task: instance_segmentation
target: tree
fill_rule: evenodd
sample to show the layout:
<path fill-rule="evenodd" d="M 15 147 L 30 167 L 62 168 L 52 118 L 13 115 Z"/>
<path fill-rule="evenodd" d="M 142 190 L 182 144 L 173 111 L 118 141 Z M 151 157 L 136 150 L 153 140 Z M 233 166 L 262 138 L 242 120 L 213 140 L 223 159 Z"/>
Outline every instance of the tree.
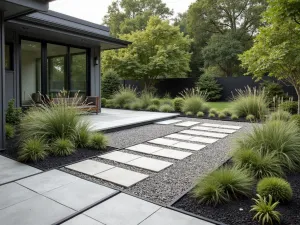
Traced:
<path fill-rule="evenodd" d="M 108 11 L 104 18 L 104 24 L 109 26 L 113 36 L 117 36 L 121 34 L 128 34 L 135 31 L 140 30 L 145 30 L 148 21 L 151 16 L 157 16 L 162 19 L 166 19 L 170 16 L 173 15 L 173 11 L 168 8 L 165 3 L 160 0 L 114 0 L 110 6 L 109 5 Z"/>
<path fill-rule="evenodd" d="M 257 31 L 257 29 L 260 25 L 261 14 L 266 8 L 266 0 L 198 0 L 189 7 L 187 18 L 187 27 L 189 35 L 194 39 L 192 61 L 191 67 L 194 72 L 198 72 L 204 65 L 205 60 L 202 55 L 202 50 L 207 44 L 212 35 L 225 35 L 230 32 L 235 38 L 235 40 L 240 41 L 244 49 L 249 49 L 252 44 L 252 37 Z"/>
<path fill-rule="evenodd" d="M 264 16 L 264 21 L 267 26 L 259 28 L 259 33 L 255 39 L 254 46 L 249 50 L 243 53 L 240 57 L 243 67 L 248 68 L 248 74 L 252 74 L 256 79 L 260 79 L 267 74 L 280 80 L 288 82 L 294 87 L 298 96 L 298 113 L 300 113 L 300 40 L 299 42 L 300 34 L 300 25 L 291 17 L 281 17 L 284 13 L 284 2 L 280 0 L 272 1 L 274 0 L 269 0 L 269 6 Z"/>
<path fill-rule="evenodd" d="M 121 85 L 121 81 L 118 75 L 115 71 L 110 69 L 111 70 L 107 70 L 103 75 L 102 80 L 102 85 L 101 89 L 102 93 L 102 98 L 105 98 L 110 99 L 112 96 L 114 94 L 119 90 Z"/>
<path fill-rule="evenodd" d="M 207 100 L 212 101 L 216 101 L 220 99 L 221 97 L 221 92 L 223 88 L 221 86 L 214 77 L 205 75 L 202 75 L 199 79 L 198 83 L 196 85 L 199 89 L 200 91 L 205 92 L 206 92 L 207 96 Z"/>
<path fill-rule="evenodd" d="M 188 34 L 187 27 L 187 12 L 183 12 L 185 13 L 178 13 L 177 17 L 174 20 L 174 26 L 179 26 L 181 32 L 182 32 L 186 35 Z"/>
<path fill-rule="evenodd" d="M 102 67 L 103 71 L 110 69 L 114 69 L 123 79 L 142 79 L 147 86 L 151 86 L 154 79 L 172 77 L 185 77 L 187 72 L 189 72 L 190 53 L 189 53 L 191 41 L 189 37 L 180 32 L 179 27 L 171 26 L 168 21 L 163 21 L 157 17 L 151 17 L 145 30 L 134 32 L 130 34 L 123 35 L 120 37 L 133 43 L 128 48 L 124 49 L 116 50 L 103 53 Z"/>

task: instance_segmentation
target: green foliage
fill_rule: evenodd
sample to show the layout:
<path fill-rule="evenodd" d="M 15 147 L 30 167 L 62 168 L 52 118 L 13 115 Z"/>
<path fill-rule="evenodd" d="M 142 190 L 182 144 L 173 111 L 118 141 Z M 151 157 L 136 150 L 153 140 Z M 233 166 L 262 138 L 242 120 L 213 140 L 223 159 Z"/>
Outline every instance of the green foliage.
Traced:
<path fill-rule="evenodd" d="M 299 169 L 300 157 L 300 131 L 298 126 L 292 121 L 287 122 L 278 120 L 273 121 L 267 121 L 264 125 L 260 126 L 254 126 L 253 131 L 249 133 L 245 133 L 238 141 L 238 149 L 252 149 L 257 151 L 260 150 L 264 154 L 268 154 L 272 153 L 279 158 L 280 164 L 282 167 L 290 171 Z"/>
<path fill-rule="evenodd" d="M 191 116 L 195 115 L 191 112 L 189 111 L 184 114 L 187 116 Z"/>
<path fill-rule="evenodd" d="M 197 117 L 203 117 L 204 115 L 204 113 L 200 111 L 197 113 Z"/>
<path fill-rule="evenodd" d="M 164 97 L 166 98 L 162 98 L 160 101 L 160 105 L 169 105 L 173 107 L 174 107 L 174 103 L 172 99 L 168 98 Z"/>
<path fill-rule="evenodd" d="M 199 89 L 193 89 L 191 90 L 186 90 L 181 94 L 184 100 L 181 110 L 184 113 L 188 112 L 192 112 L 195 115 L 200 111 L 204 112 L 208 110 L 208 107 L 206 103 L 206 95 L 202 93 Z"/>
<path fill-rule="evenodd" d="M 171 26 L 168 21 L 163 21 L 157 17 L 151 17 L 147 25 L 146 29 L 141 30 L 128 34 L 119 36 L 120 38 L 131 42 L 133 43 L 126 48 L 117 50 L 107 51 L 102 54 L 102 66 L 103 70 L 114 69 L 119 74 L 121 78 L 128 79 L 139 79 L 143 81 L 147 87 L 153 86 L 153 81 L 159 77 L 161 78 L 178 77 L 186 77 L 186 73 L 190 71 L 189 64 L 191 56 L 189 52 L 190 51 L 191 39 L 180 32 L 179 27 Z"/>
<path fill-rule="evenodd" d="M 211 205 L 215 205 L 227 202 L 233 199 L 236 199 L 241 196 L 250 196 L 251 194 L 253 182 L 253 178 L 249 175 L 247 171 L 235 167 L 231 168 L 229 167 L 224 167 L 216 170 L 199 181 L 193 191 L 195 197 L 199 199 L 201 203 Z"/>
<path fill-rule="evenodd" d="M 160 112 L 174 112 L 174 108 L 168 104 L 164 104 L 160 106 L 159 109 Z"/>
<path fill-rule="evenodd" d="M 21 161 L 31 161 L 36 162 L 36 161 L 45 159 L 47 157 L 48 153 L 47 154 L 48 146 L 44 143 L 43 139 L 37 138 L 29 138 L 25 140 L 24 141 L 21 145 L 21 147 L 19 151 L 18 152 L 18 159 Z"/>
<path fill-rule="evenodd" d="M 178 97 L 174 99 L 174 107 L 175 111 L 180 112 L 183 104 L 184 103 L 184 99 L 179 97 Z"/>
<path fill-rule="evenodd" d="M 213 113 L 209 113 L 208 116 L 210 118 L 215 118 L 216 116 L 217 115 Z"/>
<path fill-rule="evenodd" d="M 287 97 L 283 90 L 282 86 L 278 83 L 269 81 L 264 81 L 261 85 L 264 89 L 269 102 L 273 102 L 272 101 L 274 97 L 281 98 L 285 98 Z"/>
<path fill-rule="evenodd" d="M 225 114 L 226 116 L 230 116 L 231 115 L 231 111 L 228 109 L 226 108 L 221 111 L 221 112 Z"/>
<path fill-rule="evenodd" d="M 70 155 L 75 152 L 75 146 L 73 142 L 71 140 L 62 138 L 57 138 L 51 145 L 51 153 L 57 156 L 66 156 Z"/>
<path fill-rule="evenodd" d="M 139 99 L 141 104 L 142 109 L 146 109 L 148 106 L 152 104 L 152 100 L 154 99 L 154 94 L 152 92 L 145 90 L 144 90 L 141 95 Z"/>
<path fill-rule="evenodd" d="M 216 101 L 220 99 L 221 98 L 221 94 L 222 88 L 217 82 L 215 78 L 210 76 L 204 75 L 202 75 L 196 85 L 199 89 L 201 91 L 206 93 L 207 95 L 207 100 L 210 101 Z"/>
<path fill-rule="evenodd" d="M 246 120 L 251 122 L 255 121 L 255 116 L 251 114 L 250 114 L 246 116 Z"/>
<path fill-rule="evenodd" d="M 298 107 L 298 103 L 293 101 L 285 101 L 287 102 L 283 102 L 279 105 L 279 109 L 285 111 L 286 111 L 292 114 L 297 114 Z"/>
<path fill-rule="evenodd" d="M 239 116 L 235 114 L 232 114 L 231 117 L 232 120 L 238 120 L 239 118 Z"/>
<path fill-rule="evenodd" d="M 298 114 L 296 115 L 292 115 L 291 120 L 292 121 L 300 128 L 300 115 Z"/>
<path fill-rule="evenodd" d="M 106 101 L 105 107 L 110 108 L 114 108 L 114 103 L 112 99 L 110 99 Z"/>
<path fill-rule="evenodd" d="M 289 121 L 291 118 L 291 114 L 289 112 L 281 110 L 278 110 L 278 111 L 271 113 L 269 117 L 269 120 L 278 120 Z"/>
<path fill-rule="evenodd" d="M 115 70 L 110 69 L 110 70 L 105 71 L 102 78 L 102 87 L 101 85 L 102 97 L 105 98 L 110 99 L 113 95 L 115 93 L 120 90 L 121 81 L 118 75 Z"/>
<path fill-rule="evenodd" d="M 9 124 L 5 124 L 5 129 L 6 139 L 10 139 L 14 137 L 15 135 L 15 129 L 13 125 Z"/>
<path fill-rule="evenodd" d="M 268 196 L 268 201 L 266 197 L 263 197 L 258 194 L 257 195 L 258 199 L 252 199 L 255 201 L 255 205 L 252 205 L 250 211 L 256 212 L 256 213 L 253 218 L 253 220 L 257 220 L 260 224 L 265 225 L 271 225 L 276 223 L 280 224 L 280 218 L 281 214 L 277 211 L 275 210 L 279 203 L 280 202 L 277 202 L 273 203 L 273 200 L 271 195 Z"/>
<path fill-rule="evenodd" d="M 16 100 L 12 99 L 8 102 L 8 107 L 6 111 L 6 123 L 14 125 L 16 125 L 20 124 L 21 119 L 22 115 L 22 111 L 21 108 L 15 108 L 15 101 Z"/>
<path fill-rule="evenodd" d="M 243 168 L 248 170 L 255 178 L 260 179 L 266 177 L 280 177 L 284 175 L 284 173 L 280 165 L 280 163 L 279 158 L 274 155 L 273 153 L 263 154 L 259 151 L 257 151 L 250 149 L 237 149 L 239 150 L 235 151 L 232 158 L 235 165 L 239 168 Z"/>
<path fill-rule="evenodd" d="M 107 99 L 105 98 L 101 98 L 101 105 L 102 107 L 106 107 L 107 103 Z"/>
<path fill-rule="evenodd" d="M 130 87 L 121 87 L 120 90 L 113 95 L 113 103 L 115 107 L 120 108 L 124 108 L 124 105 L 129 104 L 130 104 L 136 101 L 137 97 L 136 92 L 136 90 Z"/>
<path fill-rule="evenodd" d="M 293 193 L 290 184 L 285 180 L 281 178 L 273 177 L 263 178 L 258 184 L 257 187 L 257 193 L 263 197 L 267 197 L 267 196 L 271 195 L 275 201 L 284 202 L 290 201 L 292 198 Z"/>
<path fill-rule="evenodd" d="M 133 110 L 141 110 L 143 107 L 143 105 L 141 101 L 139 100 L 137 100 L 135 101 L 130 104 L 130 109 Z"/>
<path fill-rule="evenodd" d="M 158 111 L 159 111 L 159 106 L 155 105 L 156 104 L 152 104 L 148 106 L 147 109 L 149 111 L 155 111 L 153 112 Z"/>
<path fill-rule="evenodd" d="M 222 119 L 226 118 L 226 114 L 222 112 L 219 112 L 218 116 L 221 120 Z"/>
<path fill-rule="evenodd" d="M 87 147 L 88 145 L 91 134 L 90 125 L 87 123 L 82 123 L 78 125 L 77 126 L 75 130 L 75 137 L 74 139 L 76 147 L 83 148 Z"/>
<path fill-rule="evenodd" d="M 93 135 L 92 133 L 89 143 L 89 147 L 91 147 L 93 149 L 99 150 L 103 150 L 107 147 L 108 141 L 105 135 L 101 133 L 94 133 Z"/>
<path fill-rule="evenodd" d="M 156 98 L 155 98 L 151 100 L 151 105 L 161 106 L 160 105 L 160 100 Z"/>
<path fill-rule="evenodd" d="M 218 112 L 216 108 L 211 108 L 209 111 L 209 113 L 216 114 L 218 114 Z"/>
<path fill-rule="evenodd" d="M 254 119 L 258 119 L 262 120 L 268 113 L 268 104 L 266 96 L 264 90 L 260 91 L 256 89 L 251 89 L 251 88 L 247 86 L 244 90 L 239 89 L 238 91 L 237 89 L 237 94 L 234 98 L 234 100 L 231 105 L 231 110 L 233 114 L 235 114 L 240 117 L 245 117 L 250 114 L 251 114 L 256 118 Z"/>

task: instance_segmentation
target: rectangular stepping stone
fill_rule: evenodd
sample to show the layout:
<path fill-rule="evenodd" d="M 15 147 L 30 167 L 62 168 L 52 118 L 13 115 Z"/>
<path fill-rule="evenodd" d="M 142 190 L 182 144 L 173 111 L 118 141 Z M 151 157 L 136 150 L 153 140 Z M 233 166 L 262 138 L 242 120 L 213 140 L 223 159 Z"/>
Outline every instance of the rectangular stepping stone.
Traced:
<path fill-rule="evenodd" d="M 145 157 L 142 157 L 135 160 L 131 161 L 125 164 L 129 165 L 156 172 L 158 172 L 172 165 L 172 163 L 163 161 L 161 160 L 154 159 Z"/>
<path fill-rule="evenodd" d="M 168 120 L 157 122 L 155 123 L 158 124 L 163 125 L 167 125 L 181 122 L 183 120 L 177 120 L 173 119 L 175 120 Z"/>
<path fill-rule="evenodd" d="M 181 160 L 191 155 L 192 155 L 192 153 L 175 150 L 169 149 L 163 149 L 159 151 L 152 154 L 154 155 L 163 157 L 168 158 L 179 160 Z"/>
<path fill-rule="evenodd" d="M 83 209 L 112 194 L 116 191 L 98 184 L 81 179 L 79 180 L 75 182 L 53 190 L 44 194 L 43 195 L 61 204 L 78 211 Z"/>
<path fill-rule="evenodd" d="M 99 162 L 92 160 L 87 160 L 67 166 L 66 167 L 66 168 L 83 173 L 89 175 L 94 175 L 101 172 L 114 168 L 114 166 L 109 165 Z"/>
<path fill-rule="evenodd" d="M 111 225 L 137 225 L 139 224 L 159 209 L 160 209 L 160 206 L 154 204 L 122 193 L 88 210 L 84 214 L 104 224 Z M 80 224 L 83 225 L 89 225 L 87 224 Z M 155 223 L 151 224 L 154 225 Z"/>
<path fill-rule="evenodd" d="M 242 127 L 240 126 L 226 125 L 218 124 L 204 123 L 200 125 L 203 125 L 201 126 L 213 127 L 218 128 L 233 129 L 239 129 Z"/>
<path fill-rule="evenodd" d="M 134 151 L 143 153 L 150 154 L 154 152 L 158 151 L 162 149 L 163 148 L 159 147 L 143 144 L 139 144 L 139 145 L 132 146 L 128 148 L 126 148 L 126 149 Z"/>
<path fill-rule="evenodd" d="M 177 139 L 182 140 L 191 140 L 189 139 L 193 138 L 193 136 L 178 134 L 173 134 L 165 136 L 167 138 Z"/>
<path fill-rule="evenodd" d="M 149 141 L 147 142 L 160 145 L 171 146 L 175 144 L 179 142 L 178 141 L 166 139 L 164 138 L 159 138 L 152 140 Z"/>
<path fill-rule="evenodd" d="M 125 187 L 129 187 L 147 178 L 149 176 L 141 173 L 135 172 L 117 167 L 114 168 L 101 173 L 94 175 L 95 177 L 114 183 Z"/>
<path fill-rule="evenodd" d="M 226 133 L 231 134 L 237 131 L 235 129 L 231 129 L 217 128 L 210 127 L 200 126 L 196 126 L 194 127 L 193 127 L 190 129 L 205 131 L 217 132 L 222 133 Z"/>
<path fill-rule="evenodd" d="M 219 140 L 220 139 L 211 138 L 196 136 L 198 137 L 194 137 L 188 141 L 198 142 L 202 143 L 211 144 Z"/>
<path fill-rule="evenodd" d="M 183 123 L 174 124 L 177 126 L 188 127 L 196 125 L 200 123 L 201 122 L 187 121 L 185 122 L 181 122 Z"/>
<path fill-rule="evenodd" d="M 180 131 L 180 133 L 189 134 L 200 136 L 212 137 L 217 138 L 223 138 L 229 135 L 225 134 L 218 133 L 208 132 L 203 131 L 189 130 L 183 130 L 185 131 Z"/>
<path fill-rule="evenodd" d="M 50 191 L 57 188 L 68 184 L 76 181 L 80 178 L 58 170 L 52 170 L 47 172 L 30 177 L 15 182 L 34 191 L 38 193 L 42 193 Z"/>
<path fill-rule="evenodd" d="M 141 157 L 142 156 L 126 153 L 118 151 L 114 151 L 116 152 L 109 153 L 98 157 L 100 157 L 101 158 L 110 160 L 122 163 L 126 163 L 133 160 Z"/>
<path fill-rule="evenodd" d="M 69 220 L 62 224 L 60 225 L 103 225 L 103 224 L 89 217 L 82 214 L 79 215 Z"/>
<path fill-rule="evenodd" d="M 206 147 L 205 145 L 196 144 L 192 143 L 182 142 L 180 142 L 172 146 L 174 147 L 181 148 L 181 149 L 185 149 L 189 150 L 196 151 L 200 150 Z"/>

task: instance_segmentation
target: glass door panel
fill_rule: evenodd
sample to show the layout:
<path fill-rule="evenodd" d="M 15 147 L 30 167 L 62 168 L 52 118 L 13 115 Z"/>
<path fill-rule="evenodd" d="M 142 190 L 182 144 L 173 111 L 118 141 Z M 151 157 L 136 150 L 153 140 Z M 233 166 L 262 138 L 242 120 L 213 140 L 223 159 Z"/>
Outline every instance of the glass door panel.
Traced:
<path fill-rule="evenodd" d="M 78 92 L 79 92 L 80 95 L 85 96 L 86 96 L 87 78 L 87 52 L 85 49 L 71 48 L 70 49 L 70 64 L 71 62 L 70 69 L 70 91 L 73 95 Z"/>

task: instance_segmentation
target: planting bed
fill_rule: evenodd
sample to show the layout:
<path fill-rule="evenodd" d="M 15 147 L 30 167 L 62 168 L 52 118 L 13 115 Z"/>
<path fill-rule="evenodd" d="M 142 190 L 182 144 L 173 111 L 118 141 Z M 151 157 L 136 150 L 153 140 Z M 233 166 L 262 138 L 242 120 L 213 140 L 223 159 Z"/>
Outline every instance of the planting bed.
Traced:
<path fill-rule="evenodd" d="M 45 160 L 34 162 L 25 162 L 25 164 L 29 165 L 36 168 L 40 169 L 44 171 L 65 166 L 69 164 L 72 164 L 76 162 L 81 161 L 85 159 L 99 155 L 101 155 L 109 152 L 114 150 L 116 149 L 112 147 L 108 147 L 104 150 L 84 149 L 77 149 L 77 151 L 71 155 L 69 156 L 62 157 L 54 156 L 49 155 Z M 0 154 L 13 159 L 17 161 L 18 155 L 17 153 L 18 149 L 18 140 L 19 139 L 15 138 L 14 139 L 8 140 L 6 146 L 6 150 L 1 152 Z"/>
<path fill-rule="evenodd" d="M 180 199 L 171 206 L 194 214 L 212 219 L 225 224 L 232 225 L 240 224 L 243 225 L 258 225 L 259 223 L 252 220 L 254 213 L 250 211 L 251 207 L 254 203 L 254 201 L 250 199 L 242 199 L 230 202 L 226 204 L 215 206 L 217 207 L 207 206 L 200 204 L 198 200 L 193 197 L 191 191 L 186 194 Z M 295 225 L 300 224 L 300 214 L 299 216 L 300 208 L 300 174 L 291 174 L 293 175 L 288 175 L 286 179 L 290 183 L 293 190 L 293 197 L 291 202 L 284 204 L 279 204 L 277 209 L 282 215 L 281 220 L 282 218 L 281 225 Z M 253 197 L 255 197 L 255 190 L 253 190 Z"/>

